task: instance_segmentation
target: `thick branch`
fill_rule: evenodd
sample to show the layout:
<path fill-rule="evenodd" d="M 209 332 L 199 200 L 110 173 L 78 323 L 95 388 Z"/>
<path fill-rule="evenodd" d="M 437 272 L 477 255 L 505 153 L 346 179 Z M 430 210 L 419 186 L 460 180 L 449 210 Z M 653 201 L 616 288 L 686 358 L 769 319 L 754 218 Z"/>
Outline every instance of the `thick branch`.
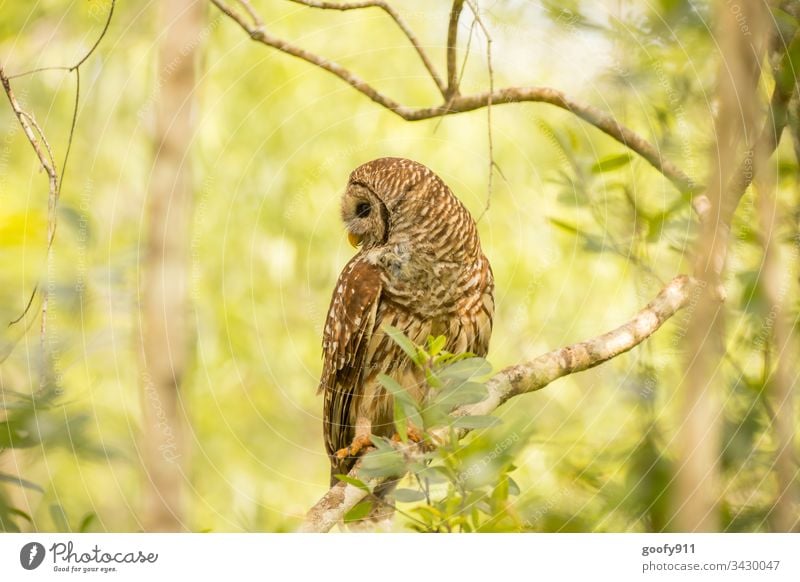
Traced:
<path fill-rule="evenodd" d="M 544 87 L 512 87 L 466 96 L 454 96 L 440 105 L 423 108 L 414 108 L 403 105 L 382 93 L 341 65 L 285 41 L 271 34 L 258 22 L 254 25 L 227 5 L 223 0 L 211 0 L 224 14 L 236 22 L 256 41 L 306 61 L 333 74 L 378 104 L 408 121 L 417 121 L 476 110 L 492 104 L 531 102 L 541 102 L 550 104 L 570 112 L 599 129 L 645 159 L 675 185 L 681 192 L 692 195 L 701 190 L 692 179 L 676 166 L 662 157 L 660 150 L 641 136 L 621 124 L 612 116 L 592 106 L 580 104 L 555 89 Z"/>
<path fill-rule="evenodd" d="M 561 377 L 589 369 L 605 362 L 637 346 L 650 336 L 681 309 L 688 305 L 694 298 L 694 290 L 699 288 L 696 281 L 682 274 L 674 279 L 644 308 L 625 324 L 603 335 L 549 352 L 525 363 L 508 367 L 498 373 L 487 383 L 488 397 L 481 402 L 459 408 L 453 414 L 457 416 L 489 414 L 505 402 L 515 396 L 540 390 Z M 347 512 L 367 496 L 367 492 L 355 486 L 341 482 L 329 490 L 309 511 L 301 528 L 304 532 L 326 532 L 339 522 Z M 364 482 L 371 487 L 381 484 L 384 480 L 375 479 Z M 358 465 L 349 474 L 353 477 L 358 477 Z M 459 437 L 465 436 L 469 430 L 461 429 Z"/>

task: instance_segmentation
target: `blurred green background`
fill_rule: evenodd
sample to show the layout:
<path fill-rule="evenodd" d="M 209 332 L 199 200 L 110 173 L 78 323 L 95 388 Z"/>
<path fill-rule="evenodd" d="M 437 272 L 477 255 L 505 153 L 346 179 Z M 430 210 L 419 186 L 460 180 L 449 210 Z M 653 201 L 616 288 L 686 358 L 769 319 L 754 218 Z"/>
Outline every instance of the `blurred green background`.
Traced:
<path fill-rule="evenodd" d="M 193 531 L 291 531 L 327 488 L 328 468 L 321 437 L 321 398 L 315 395 L 321 367 L 321 335 L 328 302 L 339 271 L 352 254 L 338 216 L 338 201 L 353 167 L 379 156 L 410 157 L 435 169 L 477 218 L 486 206 L 488 158 L 486 110 L 411 124 L 374 104 L 328 73 L 251 41 L 237 26 L 209 4 L 202 36 L 191 148 L 196 182 L 191 226 L 190 319 L 197 335 L 181 399 L 187 418 L 185 527 Z M 46 261 L 47 182 L 5 98 L 0 108 L 0 323 L 20 316 L 36 283 L 51 290 L 46 341 L 53 367 L 45 366 L 37 317 L 1 330 L 1 418 L 26 410 L 24 397 L 50 386 L 19 426 L 33 435 L 0 436 L 0 471 L 5 529 L 139 531 L 143 476 L 140 461 L 139 282 L 146 224 L 145 206 L 153 158 L 154 109 L 162 82 L 156 60 L 159 26 L 156 2 L 120 2 L 101 46 L 81 69 L 81 105 L 58 210 L 58 230 L 50 263 Z M 496 172 L 490 208 L 478 223 L 482 243 L 495 271 L 497 310 L 489 360 L 496 369 L 605 331 L 625 321 L 677 273 L 692 271 L 688 251 L 696 226 L 688 202 L 655 170 L 596 129 L 545 103 L 495 106 L 492 112 Z M 513 430 L 526 435 L 513 460 L 520 493 L 510 500 L 526 531 L 652 531 L 667 528 L 665 509 L 679 411 L 673 392 L 683 372 L 685 314 L 679 314 L 647 343 L 599 368 L 561 380 L 540 392 L 516 398 L 496 413 L 504 422 L 495 439 Z M 651 141 L 700 183 L 706 179 L 716 65 L 705 3 L 611 1 L 558 3 L 509 1 L 480 2 L 493 38 L 495 85 L 548 85 L 612 114 Z M 758 279 L 762 250 L 757 238 L 753 193 L 747 193 L 737 219 L 728 280 L 726 384 L 717 387 L 725 407 L 721 494 L 726 531 L 768 530 L 765 515 L 776 493 L 765 371 L 771 364 L 761 341 L 766 313 Z M 403 104 L 420 106 L 439 103 L 439 95 L 405 39 L 381 11 L 316 12 L 284 1 L 256 2 L 270 31 L 351 68 Z M 48 0 L 31 4 L 0 1 L 0 58 L 8 74 L 44 66 L 72 64 L 93 44 L 104 24 L 108 0 Z M 52 70 L 14 80 L 15 92 L 41 124 L 60 162 L 65 152 L 74 98 L 74 75 Z M 396 2 L 442 71 L 450 2 Z M 798 165 L 788 138 L 776 153 L 783 243 L 789 250 L 798 211 Z M 461 93 L 484 91 L 488 86 L 484 42 L 475 33 Z M 462 56 L 471 20 L 465 15 L 460 27 Z"/>

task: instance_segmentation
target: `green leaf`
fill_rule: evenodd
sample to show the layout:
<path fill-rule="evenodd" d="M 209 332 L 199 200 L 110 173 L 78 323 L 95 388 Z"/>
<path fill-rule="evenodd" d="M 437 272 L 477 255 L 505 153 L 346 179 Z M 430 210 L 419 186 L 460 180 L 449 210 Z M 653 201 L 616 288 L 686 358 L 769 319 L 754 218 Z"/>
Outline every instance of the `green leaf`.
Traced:
<path fill-rule="evenodd" d="M 425 495 L 422 491 L 414 489 L 401 488 L 396 490 L 394 494 L 396 501 L 406 503 L 419 501 L 425 499 Z"/>
<path fill-rule="evenodd" d="M 483 415 L 474 415 L 472 416 L 463 416 L 455 418 L 452 424 L 455 428 L 474 429 L 488 428 L 491 427 L 496 426 L 501 423 L 500 419 L 496 417 Z"/>
<path fill-rule="evenodd" d="M 4 516 L 2 512 L 0 512 L 0 533 L 18 533 L 22 531 L 20 529 L 13 520 L 9 519 L 4 519 Z"/>
<path fill-rule="evenodd" d="M 379 374 L 378 379 L 379 383 L 398 400 L 410 403 L 412 400 L 410 395 L 407 390 L 400 385 L 396 380 L 385 374 Z"/>
<path fill-rule="evenodd" d="M 433 357 L 437 356 L 444 348 L 446 344 L 446 337 L 442 335 L 436 336 L 438 337 L 429 336 L 428 341 L 428 350 L 429 354 Z"/>
<path fill-rule="evenodd" d="M 434 427 L 447 425 L 450 421 L 449 413 L 450 413 L 453 407 L 447 407 L 436 401 L 431 401 L 424 406 L 420 413 L 423 427 L 428 430 Z"/>
<path fill-rule="evenodd" d="M 797 72 L 800 67 L 800 35 L 795 35 L 783 56 L 775 76 L 776 85 L 783 92 L 790 95 L 797 81 Z"/>
<path fill-rule="evenodd" d="M 459 406 L 478 403 L 484 400 L 488 397 L 488 390 L 485 385 L 473 382 L 466 382 L 464 383 L 453 383 L 449 385 L 438 394 L 434 396 L 433 402 L 446 408 L 448 412 Z"/>
<path fill-rule="evenodd" d="M 418 410 L 417 405 L 407 390 L 392 378 L 384 374 L 378 376 L 379 382 L 391 393 L 395 400 L 394 413 L 394 420 L 398 432 L 402 439 L 407 430 L 407 420 L 419 427 L 423 427 L 423 420 Z"/>
<path fill-rule="evenodd" d="M 418 356 L 418 350 L 411 340 L 399 329 L 385 323 L 382 328 L 387 335 L 415 362 L 417 362 Z"/>
<path fill-rule="evenodd" d="M 333 476 L 335 476 L 338 480 L 346 483 L 356 487 L 367 492 L 367 493 L 371 493 L 370 488 L 362 481 L 356 478 L 351 477 L 347 475 L 341 474 L 337 474 Z"/>
<path fill-rule="evenodd" d="M 491 373 L 492 369 L 491 365 L 483 358 L 475 357 L 458 361 L 451 364 L 438 371 L 439 377 L 444 379 L 455 378 L 455 379 L 468 380 L 485 376 Z"/>
<path fill-rule="evenodd" d="M 22 518 L 29 522 L 30 524 L 34 524 L 32 517 L 27 513 L 19 509 L 15 508 L 8 508 L 8 512 L 13 515 L 17 515 L 17 516 Z"/>
<path fill-rule="evenodd" d="M 632 160 L 632 156 L 626 152 L 622 154 L 609 156 L 600 160 L 593 164 L 590 170 L 593 174 L 597 174 L 614 170 L 629 164 Z"/>
<path fill-rule="evenodd" d="M 44 490 L 37 484 L 27 480 L 11 475 L 0 473 L 0 482 L 5 482 L 9 483 L 36 491 L 40 493 L 44 493 Z"/>
<path fill-rule="evenodd" d="M 425 426 L 423 418 L 418 409 L 416 403 L 401 403 L 401 405 L 408 421 L 410 423 L 415 427 L 421 429 Z"/>
<path fill-rule="evenodd" d="M 433 388 L 440 388 L 442 384 L 441 380 L 438 377 L 431 368 L 425 367 L 424 371 L 426 383 Z"/>
<path fill-rule="evenodd" d="M 406 467 L 402 455 L 393 449 L 389 452 L 377 451 L 372 451 L 363 457 L 360 474 L 368 478 L 393 477 L 397 477 L 406 473 Z"/>
<path fill-rule="evenodd" d="M 548 217 L 548 221 L 555 226 L 570 233 L 580 235 L 582 234 L 582 231 L 575 225 L 569 223 L 558 218 Z"/>
<path fill-rule="evenodd" d="M 71 532 L 71 530 L 65 510 L 60 504 L 51 504 L 49 507 L 49 512 L 55 526 L 57 532 Z"/>
<path fill-rule="evenodd" d="M 427 467 L 417 473 L 417 476 L 422 480 L 432 485 L 437 484 L 441 484 L 456 480 L 456 476 L 450 471 L 444 467 L 435 466 L 433 467 Z"/>
<path fill-rule="evenodd" d="M 377 450 L 376 452 L 391 453 L 396 452 L 392 442 L 389 438 L 383 437 L 382 436 L 372 435 L 371 438 L 373 444 Z"/>
<path fill-rule="evenodd" d="M 87 533 L 93 522 L 97 517 L 94 512 L 90 512 L 84 516 L 84 517 L 81 521 L 78 531 L 81 533 Z"/>
<path fill-rule="evenodd" d="M 347 523 L 358 521 L 366 517 L 372 509 L 373 503 L 371 500 L 365 500 L 356 505 L 345 514 L 344 521 Z"/>
<path fill-rule="evenodd" d="M 395 428 L 402 442 L 407 444 L 408 438 L 408 428 L 407 417 L 401 402 L 400 403 L 396 398 L 393 409 L 393 417 Z"/>

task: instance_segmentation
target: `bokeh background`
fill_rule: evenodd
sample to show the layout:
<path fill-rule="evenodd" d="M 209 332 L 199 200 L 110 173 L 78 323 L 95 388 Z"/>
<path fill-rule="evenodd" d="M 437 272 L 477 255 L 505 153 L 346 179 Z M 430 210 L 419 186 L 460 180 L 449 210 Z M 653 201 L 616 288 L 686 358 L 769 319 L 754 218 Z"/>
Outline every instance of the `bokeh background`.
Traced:
<path fill-rule="evenodd" d="M 321 334 L 328 303 L 339 270 L 353 254 L 338 216 L 338 201 L 352 168 L 375 157 L 400 156 L 422 161 L 440 175 L 479 221 L 482 243 L 495 271 L 497 310 L 489 360 L 496 369 L 604 332 L 626 321 L 676 274 L 692 271 L 689 249 L 697 227 L 688 201 L 659 172 L 590 125 L 547 104 L 512 104 L 492 107 L 493 150 L 497 167 L 487 212 L 488 148 L 486 109 L 423 122 L 405 122 L 324 71 L 254 42 L 210 3 L 190 52 L 198 70 L 188 143 L 193 176 L 187 314 L 183 314 L 195 336 L 180 391 L 180 414 L 185 424 L 180 523 L 190 531 L 291 531 L 327 488 L 328 468 L 321 437 L 321 398 L 315 394 L 321 367 Z M 76 126 L 57 211 L 58 229 L 50 260 L 47 256 L 47 179 L 4 97 L 0 102 L 0 351 L 0 517 L 3 530 L 142 531 L 147 478 L 143 465 L 141 293 L 160 94 L 170 74 L 157 56 L 164 29 L 157 2 L 118 2 L 106 36 L 81 70 L 81 93 Z M 674 392 L 685 370 L 684 338 L 688 315 L 679 314 L 645 344 L 601 367 L 566 378 L 500 408 L 496 441 L 514 431 L 524 437 L 514 449 L 513 476 L 519 488 L 506 509 L 519 518 L 496 528 L 517 531 L 658 531 L 670 528 L 667 506 L 676 456 L 674 435 L 682 414 Z M 561 2 L 480 1 L 492 39 L 494 85 L 549 85 L 613 115 L 654 143 L 699 183 L 708 178 L 717 60 L 707 2 L 609 0 Z M 768 385 L 774 358 L 767 341 L 769 315 L 758 278 L 763 257 L 753 192 L 749 190 L 736 218 L 729 262 L 725 358 L 715 390 L 721 401 L 720 528 L 726 531 L 769 531 L 768 513 L 777 493 Z M 254 3 L 271 32 L 351 68 L 403 104 L 436 105 L 441 98 L 406 40 L 380 9 L 335 13 L 272 0 Z M 33 3 L 0 1 L 0 60 L 7 74 L 77 62 L 99 36 L 110 4 L 109 0 L 44 0 Z M 13 80 L 14 90 L 45 131 L 59 162 L 66 150 L 75 96 L 75 76 L 56 69 Z M 797 262 L 798 164 L 790 135 L 785 137 L 774 158 L 781 238 L 792 274 Z M 395 2 L 443 71 L 449 2 Z M 485 40 L 474 31 L 461 93 L 484 91 L 488 86 Z M 21 315 L 36 285 L 49 289 L 46 336 L 40 334 L 39 298 L 20 324 L 5 326 Z M 797 320 L 796 281 L 792 276 L 790 311 L 780 315 Z M 465 11 L 460 27 L 462 57 L 472 20 Z"/>

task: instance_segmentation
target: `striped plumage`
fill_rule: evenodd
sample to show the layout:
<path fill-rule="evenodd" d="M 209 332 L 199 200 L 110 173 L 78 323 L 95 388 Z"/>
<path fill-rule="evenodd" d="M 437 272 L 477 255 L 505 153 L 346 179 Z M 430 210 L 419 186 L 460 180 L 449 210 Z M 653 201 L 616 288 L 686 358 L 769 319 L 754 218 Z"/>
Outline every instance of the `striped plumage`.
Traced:
<path fill-rule="evenodd" d="M 333 293 L 324 332 L 323 344 L 324 364 L 319 390 L 324 393 L 324 433 L 326 449 L 331 460 L 331 484 L 336 483 L 335 474 L 348 472 L 360 447 L 367 443 L 370 434 L 391 436 L 394 432 L 392 399 L 377 381 L 378 374 L 389 374 L 421 401 L 427 388 L 422 377 L 398 346 L 381 330 L 384 323 L 399 328 L 416 343 L 423 343 L 429 334 L 447 336 L 446 350 L 455 353 L 471 352 L 482 356 L 487 353 L 494 309 L 492 272 L 487 258 L 483 255 L 474 219 L 440 178 L 424 165 L 407 159 L 383 158 L 362 165 L 352 172 L 340 209 L 350 240 L 361 248 L 343 269 Z"/>

